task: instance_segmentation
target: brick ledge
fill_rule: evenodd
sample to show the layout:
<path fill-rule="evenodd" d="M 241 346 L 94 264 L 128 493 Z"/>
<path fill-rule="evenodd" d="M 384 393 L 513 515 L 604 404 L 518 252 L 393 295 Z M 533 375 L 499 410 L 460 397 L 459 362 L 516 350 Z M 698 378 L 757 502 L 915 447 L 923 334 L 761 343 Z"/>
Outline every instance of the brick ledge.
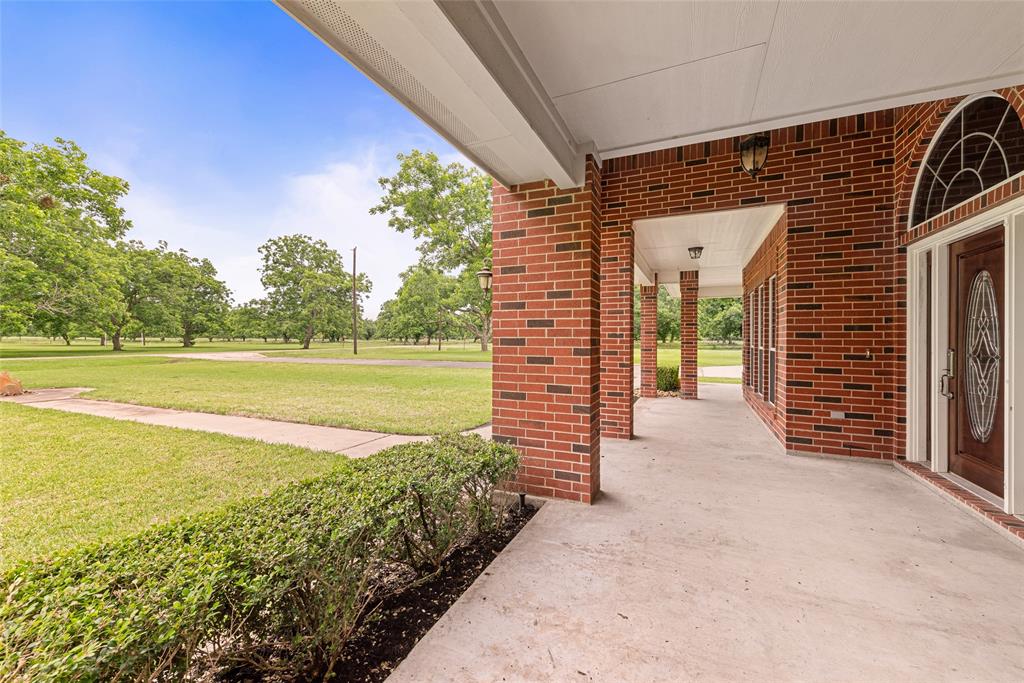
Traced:
<path fill-rule="evenodd" d="M 952 481 L 916 462 L 896 461 L 894 467 L 926 485 L 939 495 L 983 521 L 990 527 L 1024 548 L 1024 520 L 1004 512 L 976 494 L 961 487 Z"/>

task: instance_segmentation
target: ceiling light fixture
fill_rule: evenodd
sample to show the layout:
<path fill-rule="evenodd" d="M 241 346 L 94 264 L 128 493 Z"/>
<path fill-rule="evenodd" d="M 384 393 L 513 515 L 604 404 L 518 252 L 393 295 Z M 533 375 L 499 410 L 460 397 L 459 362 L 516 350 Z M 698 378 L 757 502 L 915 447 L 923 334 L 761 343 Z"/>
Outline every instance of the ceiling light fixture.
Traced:
<path fill-rule="evenodd" d="M 754 134 L 747 138 L 740 143 L 740 163 L 743 170 L 749 174 L 752 178 L 756 178 L 757 174 L 763 169 L 767 159 L 770 140 L 768 134 Z"/>

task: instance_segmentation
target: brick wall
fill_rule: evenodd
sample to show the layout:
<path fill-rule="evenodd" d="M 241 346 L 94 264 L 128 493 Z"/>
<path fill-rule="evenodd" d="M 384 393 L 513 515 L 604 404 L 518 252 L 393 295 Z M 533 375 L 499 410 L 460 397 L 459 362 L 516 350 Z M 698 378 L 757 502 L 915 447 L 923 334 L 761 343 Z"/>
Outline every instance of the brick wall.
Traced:
<path fill-rule="evenodd" d="M 748 404 L 781 442 L 786 443 L 786 412 L 784 408 L 787 400 L 787 364 L 786 329 L 787 313 L 786 284 L 787 280 L 786 255 L 786 216 L 784 212 L 743 269 L 744 310 L 743 331 L 743 395 Z M 763 284 L 767 288 L 772 276 L 776 277 L 776 328 L 777 352 L 775 388 L 775 402 L 770 402 L 749 383 L 753 360 L 750 322 L 753 312 L 749 310 L 750 293 Z M 819 303 L 803 303 L 800 309 L 805 314 L 819 310 Z"/>
<path fill-rule="evenodd" d="M 893 110 L 888 110 L 770 131 L 771 145 L 766 168 L 753 180 L 738 167 L 738 138 L 730 138 L 607 160 L 603 164 L 604 198 L 603 228 L 620 234 L 631 230 L 633 220 L 778 203 L 786 205 L 786 282 L 779 290 L 789 322 L 780 333 L 786 363 L 786 441 L 789 448 L 808 452 L 893 458 L 897 392 L 902 381 L 896 378 L 897 357 L 902 354 L 894 334 L 895 237 L 893 233 Z M 837 431 L 821 432 L 821 424 Z"/>
<path fill-rule="evenodd" d="M 699 294 L 699 271 L 681 271 L 679 275 L 680 301 L 680 357 L 679 372 L 680 384 L 679 397 L 685 399 L 698 399 L 697 362 L 697 348 L 698 338 L 697 309 Z"/>
<path fill-rule="evenodd" d="M 634 242 L 631 226 L 612 226 L 602 223 L 601 236 L 600 302 L 601 318 L 601 364 L 600 371 L 601 435 L 610 438 L 630 439 L 633 435 L 633 398 L 634 384 L 633 361 L 634 279 L 633 258 Z"/>
<path fill-rule="evenodd" d="M 657 396 L 657 383 L 656 379 L 657 365 L 657 306 L 659 285 L 655 284 L 650 286 L 641 285 L 640 290 L 641 317 L 640 332 L 641 360 L 641 379 L 640 396 L 649 398 Z"/>
<path fill-rule="evenodd" d="M 525 492 L 589 503 L 600 489 L 599 327 L 600 193 L 600 169 L 589 162 L 585 187 L 561 191 L 550 181 L 508 188 L 493 185 L 494 348 L 493 357 L 493 439 L 517 446 L 523 458 L 518 483 Z"/>
<path fill-rule="evenodd" d="M 743 271 L 745 294 L 775 271 L 778 311 L 776 404 L 770 405 L 743 388 L 753 408 L 790 450 L 890 459 L 902 455 L 905 437 L 906 244 L 1024 193 L 1019 177 L 907 231 L 910 198 L 926 148 L 947 113 L 960 101 L 951 99 L 773 130 L 767 166 L 755 180 L 738 168 L 738 137 L 605 160 L 600 168 L 589 161 L 586 187 L 564 192 L 547 182 L 494 191 L 494 265 L 495 269 L 494 438 L 516 444 L 523 454 L 522 488 L 533 493 L 589 501 L 600 488 L 599 434 L 628 439 L 632 434 L 633 220 L 731 209 L 763 204 L 783 204 L 785 213 Z M 1024 118 L 1024 86 L 1000 91 Z M 750 369 L 750 347 L 744 343 L 745 368 Z"/>

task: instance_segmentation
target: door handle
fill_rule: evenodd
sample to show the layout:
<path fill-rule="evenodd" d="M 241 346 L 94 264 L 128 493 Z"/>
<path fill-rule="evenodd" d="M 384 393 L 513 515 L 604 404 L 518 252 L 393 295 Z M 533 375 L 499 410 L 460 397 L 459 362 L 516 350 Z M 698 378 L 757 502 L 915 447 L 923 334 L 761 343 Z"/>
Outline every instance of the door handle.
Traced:
<path fill-rule="evenodd" d="M 947 365 L 946 369 L 940 377 L 939 382 L 939 393 L 948 400 L 953 400 L 954 396 L 951 389 L 950 382 L 955 376 L 955 368 L 956 358 L 955 349 L 949 348 L 947 351 Z"/>
<path fill-rule="evenodd" d="M 939 393 L 948 400 L 952 400 L 954 396 L 950 389 L 950 381 L 953 377 L 948 372 L 944 372 L 940 377 L 939 382 Z"/>

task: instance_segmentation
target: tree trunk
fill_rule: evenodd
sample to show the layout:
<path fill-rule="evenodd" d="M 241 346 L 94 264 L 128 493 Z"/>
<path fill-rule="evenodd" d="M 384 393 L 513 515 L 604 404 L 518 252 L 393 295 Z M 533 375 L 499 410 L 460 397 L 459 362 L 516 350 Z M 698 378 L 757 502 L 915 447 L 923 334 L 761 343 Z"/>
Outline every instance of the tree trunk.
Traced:
<path fill-rule="evenodd" d="M 312 325 L 307 325 L 307 326 L 303 340 L 302 347 L 304 350 L 308 350 L 312 339 L 314 335 L 314 330 Z"/>
<path fill-rule="evenodd" d="M 146 344 L 146 336 L 144 330 L 141 333 L 142 341 L 142 345 L 145 346 Z"/>
<path fill-rule="evenodd" d="M 114 352 L 115 351 L 121 351 L 123 350 L 121 338 L 121 327 L 116 327 L 113 334 L 111 339 Z"/>
<path fill-rule="evenodd" d="M 100 346 L 106 346 L 106 336 L 104 332 L 100 337 L 100 343 L 99 341 Z"/>
<path fill-rule="evenodd" d="M 182 339 L 183 343 L 183 347 L 190 347 L 194 346 L 194 342 L 192 338 L 191 330 L 189 326 L 185 326 L 183 329 L 183 335 Z"/>
<path fill-rule="evenodd" d="M 488 344 L 491 334 L 491 316 L 484 317 L 482 334 L 480 335 L 481 351 L 484 352 L 488 351 Z"/>
<path fill-rule="evenodd" d="M 70 336 L 66 333 L 62 335 L 62 337 L 65 342 L 66 346 L 70 346 L 71 344 Z"/>

